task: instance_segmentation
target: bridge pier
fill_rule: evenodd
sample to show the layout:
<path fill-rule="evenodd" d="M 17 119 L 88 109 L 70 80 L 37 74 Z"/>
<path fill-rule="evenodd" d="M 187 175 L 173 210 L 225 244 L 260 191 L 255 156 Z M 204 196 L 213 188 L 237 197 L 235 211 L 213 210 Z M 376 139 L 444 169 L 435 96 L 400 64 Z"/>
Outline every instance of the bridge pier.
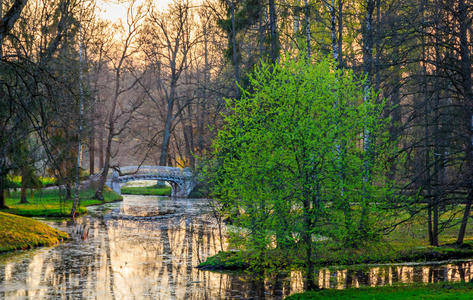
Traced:
<path fill-rule="evenodd" d="M 121 185 L 119 180 L 119 176 L 117 171 L 113 171 L 111 175 L 111 178 L 109 187 L 116 193 L 120 195 L 121 195 Z M 108 184 L 108 181 L 107 182 Z"/>
<path fill-rule="evenodd" d="M 116 193 L 120 195 L 121 195 L 121 184 L 119 182 L 115 181 L 112 180 L 110 186 L 111 184 L 110 188 Z"/>
<path fill-rule="evenodd" d="M 175 182 L 170 182 L 170 183 L 172 187 L 172 191 L 171 196 L 176 197 L 187 197 L 196 185 L 191 181 L 187 180 L 183 180 L 179 184 Z"/>
<path fill-rule="evenodd" d="M 170 182 L 170 184 L 172 188 L 171 195 L 172 197 L 176 197 L 180 196 L 180 188 L 178 184 L 174 182 Z"/>

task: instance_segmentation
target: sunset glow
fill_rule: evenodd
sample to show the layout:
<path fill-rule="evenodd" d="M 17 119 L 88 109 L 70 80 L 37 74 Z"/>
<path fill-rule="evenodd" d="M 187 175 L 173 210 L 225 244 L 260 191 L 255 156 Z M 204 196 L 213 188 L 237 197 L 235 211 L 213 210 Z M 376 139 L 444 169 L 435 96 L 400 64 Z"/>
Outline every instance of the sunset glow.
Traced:
<path fill-rule="evenodd" d="M 126 16 L 127 8 L 129 4 L 129 1 L 99 1 L 99 11 L 98 13 L 101 18 L 110 20 L 111 21 L 117 21 L 120 19 L 125 20 Z M 162 9 L 166 7 L 174 0 L 153 0 L 153 4 Z M 147 1 L 144 0 L 138 0 L 135 2 L 135 6 L 141 5 Z"/>

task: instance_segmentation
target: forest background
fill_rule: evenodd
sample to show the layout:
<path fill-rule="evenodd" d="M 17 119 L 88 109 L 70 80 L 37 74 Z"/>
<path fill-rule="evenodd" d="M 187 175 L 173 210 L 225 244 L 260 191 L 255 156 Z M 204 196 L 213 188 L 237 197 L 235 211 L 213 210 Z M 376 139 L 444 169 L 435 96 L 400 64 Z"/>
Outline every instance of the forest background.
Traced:
<path fill-rule="evenodd" d="M 93 174 L 103 169 L 101 184 L 95 196 L 100 199 L 106 174 L 113 167 L 145 164 L 199 169 L 209 158 L 212 142 L 226 122 L 224 116 L 233 113 L 232 106 L 225 105 L 228 98 L 237 105 L 245 92 L 252 94 L 251 74 L 266 62 L 279 65 L 288 52 L 297 57 L 304 55 L 316 62 L 331 56 L 333 70 L 362 79 L 363 101 L 369 98 L 382 107 L 381 118 L 388 121 L 386 143 L 394 143 L 398 151 L 392 154 L 385 176 L 396 185 L 396 195 L 389 204 L 410 218 L 421 215 L 431 245 L 438 245 L 442 232 L 458 225 L 456 244 L 463 245 L 473 197 L 473 101 L 471 65 L 472 47 L 472 2 L 467 0 L 446 1 L 374 0 L 355 1 L 339 0 L 205 0 L 201 1 L 175 0 L 167 8 L 156 7 L 152 1 L 138 4 L 133 1 L 120 2 L 127 8 L 127 17 L 114 23 L 99 16 L 99 5 L 96 1 L 68 0 L 53 1 L 31 0 L 3 0 L 0 7 L 0 206 L 5 206 L 4 190 L 12 187 L 12 176 L 22 176 L 22 190 L 38 187 L 39 176 L 53 176 L 66 190 L 66 199 L 71 198 L 82 171 Z"/>

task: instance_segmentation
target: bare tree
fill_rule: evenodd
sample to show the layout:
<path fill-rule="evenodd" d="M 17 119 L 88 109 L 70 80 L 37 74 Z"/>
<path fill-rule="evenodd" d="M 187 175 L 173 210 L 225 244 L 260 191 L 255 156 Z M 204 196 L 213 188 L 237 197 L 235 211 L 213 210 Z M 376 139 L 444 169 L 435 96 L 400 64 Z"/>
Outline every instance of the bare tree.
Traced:
<path fill-rule="evenodd" d="M 192 6 L 190 0 L 183 0 L 172 3 L 166 12 L 157 12 L 152 8 L 143 37 L 147 43 L 144 49 L 147 59 L 149 72 L 153 73 L 155 77 L 154 84 L 142 82 L 142 86 L 146 87 L 147 95 L 161 116 L 164 129 L 158 131 L 163 134 L 153 136 L 151 143 L 156 145 L 156 139 L 161 138 L 160 148 L 159 165 L 164 166 L 168 164 L 172 132 L 176 125 L 177 121 L 192 99 L 186 99 L 183 103 L 178 103 L 179 99 L 186 96 L 184 92 L 180 96 L 181 75 L 188 69 L 191 62 L 190 51 L 201 40 L 201 33 L 193 29 Z"/>
<path fill-rule="evenodd" d="M 134 1 L 131 1 L 127 13 L 127 22 L 121 29 L 121 39 L 116 41 L 115 47 L 115 52 L 109 53 L 110 69 L 113 73 L 111 86 L 112 88 L 108 104 L 109 108 L 106 115 L 106 125 L 107 135 L 106 140 L 104 166 L 99 181 L 94 198 L 103 200 L 102 192 L 106 182 L 109 171 L 111 167 L 110 160 L 113 154 L 112 150 L 112 142 L 114 138 L 120 136 L 126 129 L 133 116 L 142 103 L 141 98 L 132 99 L 126 97 L 126 93 L 134 89 L 137 84 L 137 80 L 132 79 L 131 76 L 126 76 L 133 67 L 133 61 L 134 55 L 138 53 L 140 47 L 134 42 L 139 32 L 141 22 L 145 16 L 145 12 L 142 7 L 134 7 Z"/>

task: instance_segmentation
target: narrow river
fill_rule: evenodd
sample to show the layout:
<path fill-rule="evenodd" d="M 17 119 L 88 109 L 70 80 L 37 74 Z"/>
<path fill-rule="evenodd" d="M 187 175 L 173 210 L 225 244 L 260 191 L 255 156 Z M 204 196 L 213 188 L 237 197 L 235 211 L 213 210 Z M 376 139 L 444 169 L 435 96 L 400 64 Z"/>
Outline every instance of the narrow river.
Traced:
<path fill-rule="evenodd" d="M 123 202 L 89 208 L 89 215 L 80 219 L 79 226 L 88 230 L 88 236 L 82 240 L 77 224 L 48 222 L 52 226 L 70 233 L 71 239 L 57 246 L 0 255 L 0 299 L 203 299 L 282 299 L 288 295 L 303 291 L 302 275 L 299 271 L 262 278 L 242 273 L 223 273 L 197 270 L 196 266 L 207 257 L 218 252 L 221 247 L 218 226 L 208 214 L 208 204 L 206 200 L 145 196 L 125 196 Z M 338 288 L 382 285 L 398 283 L 452 281 L 473 279 L 473 261 L 455 261 L 427 265 L 367 266 L 348 270 L 326 269 L 319 270 L 319 286 L 327 288 Z"/>

